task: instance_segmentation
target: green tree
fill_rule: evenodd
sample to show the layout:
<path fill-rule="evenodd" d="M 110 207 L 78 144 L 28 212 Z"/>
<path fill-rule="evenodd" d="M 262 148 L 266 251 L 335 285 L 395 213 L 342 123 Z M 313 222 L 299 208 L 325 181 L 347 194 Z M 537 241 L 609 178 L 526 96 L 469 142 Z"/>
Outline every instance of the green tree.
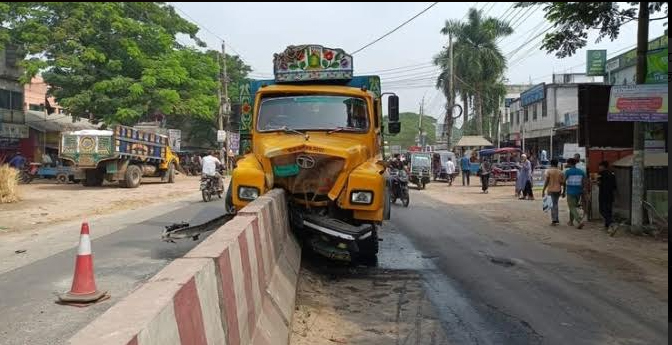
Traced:
<path fill-rule="evenodd" d="M 216 114 L 218 107 L 217 97 L 219 65 L 212 55 L 185 47 L 176 41 L 176 35 L 183 34 L 189 36 L 202 46 L 202 42 L 196 36 L 198 27 L 180 17 L 172 7 L 164 3 L 138 2 L 32 2 L 28 3 L 3 3 L 0 7 L 0 44 L 17 46 L 26 59 L 21 63 L 25 69 L 24 83 L 40 72 L 58 103 L 74 116 L 89 117 L 109 123 L 132 124 L 146 116 L 155 114 L 210 119 Z"/>
<path fill-rule="evenodd" d="M 584 48 L 587 44 L 588 32 L 593 29 L 599 32 L 596 43 L 607 37 L 613 41 L 619 36 L 621 26 L 627 23 L 638 19 L 638 10 L 639 2 L 629 2 L 625 3 L 617 2 L 518 2 L 515 7 L 525 7 L 542 5 L 545 12 L 545 18 L 553 24 L 555 29 L 545 35 L 541 48 L 550 53 L 555 53 L 558 58 L 562 58 L 574 55 L 578 49 Z M 660 17 L 650 19 L 651 21 L 667 19 L 668 7 L 667 2 L 649 2 L 648 6 L 650 14 L 664 11 L 665 15 Z"/>
<path fill-rule="evenodd" d="M 214 116 L 209 118 L 199 117 L 193 119 L 181 117 L 173 120 L 170 125 L 175 128 L 186 128 L 185 137 L 185 141 L 188 141 L 191 145 L 199 147 L 218 147 L 216 134 L 218 129 L 218 124 L 217 117 Z M 251 72 L 251 67 L 243 62 L 238 56 L 232 56 L 227 54 L 226 58 L 227 70 L 227 74 L 229 81 L 227 89 L 230 98 L 235 101 L 240 92 L 239 87 L 248 77 L 249 72 Z M 206 53 L 216 61 L 221 61 L 221 52 L 212 50 Z"/>
<path fill-rule="evenodd" d="M 464 22 L 453 20 L 447 20 L 440 33 L 453 36 L 453 53 L 455 77 L 455 89 L 462 99 L 466 110 L 464 114 L 468 114 L 469 100 L 473 96 L 473 106 L 475 113 L 476 131 L 477 135 L 483 135 L 484 111 L 489 110 L 487 99 L 497 99 L 499 94 L 492 92 L 501 89 L 497 87 L 493 88 L 492 84 L 502 84 L 501 80 L 506 67 L 506 60 L 497 44 L 497 40 L 512 34 L 513 30 L 508 23 L 492 17 L 484 17 L 482 11 L 471 8 L 468 14 L 468 20 Z M 442 72 L 437 80 L 437 88 L 441 88 L 445 94 L 450 82 L 450 67 L 449 51 L 450 47 L 447 47 L 435 57 L 435 64 L 441 68 Z M 470 120 L 465 116 L 465 124 Z"/>
<path fill-rule="evenodd" d="M 386 135 L 385 140 L 389 142 L 389 145 L 400 145 L 402 149 L 406 149 L 411 146 L 415 146 L 418 133 L 419 114 L 410 112 L 400 113 L 401 132 L 395 135 Z M 433 116 L 423 115 L 422 127 L 423 133 L 427 133 L 426 140 L 426 145 L 433 145 L 436 141 L 436 126 L 437 120 Z M 387 126 L 387 117 L 384 117 L 384 125 Z"/>

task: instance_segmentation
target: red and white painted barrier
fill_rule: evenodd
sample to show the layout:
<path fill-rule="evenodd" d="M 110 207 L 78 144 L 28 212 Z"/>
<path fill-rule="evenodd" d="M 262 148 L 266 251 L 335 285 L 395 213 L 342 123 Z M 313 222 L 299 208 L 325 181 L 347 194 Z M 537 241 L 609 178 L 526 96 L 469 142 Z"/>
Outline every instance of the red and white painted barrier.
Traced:
<path fill-rule="evenodd" d="M 118 345 L 219 344 L 238 345 L 287 344 L 294 305 L 300 260 L 300 248 L 290 232 L 284 193 L 279 190 L 273 190 L 260 198 L 241 211 L 238 216 L 216 231 L 184 257 L 174 261 L 144 284 L 70 339 L 70 344 L 83 345 Z"/>

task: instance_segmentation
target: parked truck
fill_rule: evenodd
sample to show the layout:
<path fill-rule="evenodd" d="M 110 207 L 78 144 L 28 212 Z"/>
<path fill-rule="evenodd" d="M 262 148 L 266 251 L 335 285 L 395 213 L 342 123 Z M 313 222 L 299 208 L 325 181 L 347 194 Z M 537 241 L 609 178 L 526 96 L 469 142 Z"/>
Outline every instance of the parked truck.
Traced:
<path fill-rule="evenodd" d="M 379 76 L 353 76 L 352 57 L 341 50 L 315 45 L 289 46 L 284 52 L 274 56 L 274 80 L 254 80 L 242 86 L 240 112 L 240 135 L 240 151 L 245 156 L 236 162 L 225 203 L 238 210 L 273 188 L 282 188 L 288 193 L 291 225 L 303 242 L 318 253 L 334 259 L 349 261 L 361 258 L 367 260 L 375 257 L 378 251 L 378 233 L 384 219 L 389 219 L 390 208 L 389 187 L 383 153 L 384 132 L 382 98 Z M 388 93 L 387 132 L 394 134 L 400 131 L 398 100 L 396 95 Z"/>
<path fill-rule="evenodd" d="M 171 150 L 167 136 L 130 127 L 118 125 L 109 130 L 84 130 L 63 133 L 61 137 L 59 156 L 63 159 L 71 162 L 75 169 L 74 180 L 81 180 L 85 186 L 101 186 L 104 180 L 110 182 L 118 182 L 122 186 L 128 188 L 135 188 L 139 186 L 143 177 L 158 177 L 169 183 L 174 183 L 178 158 Z"/>

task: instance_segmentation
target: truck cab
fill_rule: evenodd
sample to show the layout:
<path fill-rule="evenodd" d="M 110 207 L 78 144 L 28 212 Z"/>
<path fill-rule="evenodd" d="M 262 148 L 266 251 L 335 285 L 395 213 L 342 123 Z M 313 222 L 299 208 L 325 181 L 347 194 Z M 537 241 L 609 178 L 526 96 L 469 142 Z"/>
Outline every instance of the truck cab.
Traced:
<path fill-rule="evenodd" d="M 385 163 L 382 159 L 384 130 L 379 76 L 352 77 L 352 57 L 341 50 L 312 45 L 288 47 L 282 54 L 275 54 L 275 80 L 255 81 L 243 88 L 241 99 L 241 150 L 248 151 L 234 169 L 230 189 L 230 201 L 237 210 L 272 188 L 283 188 L 288 194 L 291 225 L 301 239 L 316 252 L 330 258 L 349 261 L 359 257 L 375 257 L 378 250 L 378 231 L 384 219 L 389 218 L 389 198 Z M 392 94 L 388 99 L 389 133 L 399 133 L 398 98 Z"/>

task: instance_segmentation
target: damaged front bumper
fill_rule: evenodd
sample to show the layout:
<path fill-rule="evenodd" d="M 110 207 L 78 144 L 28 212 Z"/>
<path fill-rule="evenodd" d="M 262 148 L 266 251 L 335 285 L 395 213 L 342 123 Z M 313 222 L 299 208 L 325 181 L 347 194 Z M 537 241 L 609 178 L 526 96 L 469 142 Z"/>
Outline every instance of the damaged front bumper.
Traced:
<path fill-rule="evenodd" d="M 364 224 L 356 226 L 340 220 L 325 216 L 312 214 L 303 214 L 295 211 L 292 215 L 292 223 L 296 229 L 301 229 L 303 233 L 313 235 L 308 238 L 308 242 L 314 251 L 322 255 L 331 259 L 345 261 L 352 261 L 354 256 L 360 253 L 360 244 L 374 236 L 376 229 L 373 224 Z"/>

